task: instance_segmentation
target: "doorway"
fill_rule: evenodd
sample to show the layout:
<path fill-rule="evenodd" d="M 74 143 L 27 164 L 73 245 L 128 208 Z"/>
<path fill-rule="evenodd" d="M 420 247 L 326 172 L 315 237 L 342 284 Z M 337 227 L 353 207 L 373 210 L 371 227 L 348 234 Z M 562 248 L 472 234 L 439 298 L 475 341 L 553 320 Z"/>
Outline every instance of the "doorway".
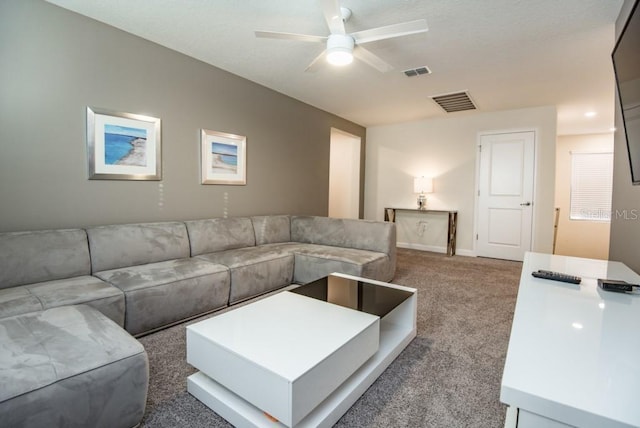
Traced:
<path fill-rule="evenodd" d="M 531 249 L 533 229 L 533 215 L 535 131 L 481 134 L 479 138 L 478 159 L 478 177 L 476 236 L 476 252 L 477 256 L 522 261 L 525 253 Z"/>
<path fill-rule="evenodd" d="M 328 216 L 336 218 L 359 218 L 360 206 L 360 173 L 361 139 L 362 138 L 331 127 L 329 186 Z"/>

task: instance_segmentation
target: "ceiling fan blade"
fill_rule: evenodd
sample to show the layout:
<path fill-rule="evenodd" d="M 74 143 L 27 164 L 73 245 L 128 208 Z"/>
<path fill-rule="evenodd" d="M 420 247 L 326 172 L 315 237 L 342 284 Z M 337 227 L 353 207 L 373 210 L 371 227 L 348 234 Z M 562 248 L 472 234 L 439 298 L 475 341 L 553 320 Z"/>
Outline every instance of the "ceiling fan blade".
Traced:
<path fill-rule="evenodd" d="M 302 41 L 309 42 L 316 42 L 325 43 L 328 37 L 322 36 L 309 35 L 290 33 L 281 32 L 265 31 L 255 31 L 256 37 L 263 38 L 281 39 Z"/>
<path fill-rule="evenodd" d="M 346 33 L 341 11 L 340 5 L 338 0 L 321 0 L 321 4 L 324 16 L 328 26 L 331 34 L 344 34 Z"/>
<path fill-rule="evenodd" d="M 361 46 L 357 46 L 354 50 L 354 56 L 372 67 L 383 73 L 393 70 L 393 66 L 389 64 L 376 55 Z"/>
<path fill-rule="evenodd" d="M 326 50 L 325 50 L 313 60 L 305 70 L 305 72 L 314 72 L 321 68 L 322 64 L 323 65 L 327 63 L 324 60 L 326 56 Z"/>
<path fill-rule="evenodd" d="M 420 33 L 428 31 L 427 23 L 425 19 L 418 20 L 385 26 L 357 32 L 351 34 L 357 44 L 361 44 L 375 41 L 414 34 Z"/>

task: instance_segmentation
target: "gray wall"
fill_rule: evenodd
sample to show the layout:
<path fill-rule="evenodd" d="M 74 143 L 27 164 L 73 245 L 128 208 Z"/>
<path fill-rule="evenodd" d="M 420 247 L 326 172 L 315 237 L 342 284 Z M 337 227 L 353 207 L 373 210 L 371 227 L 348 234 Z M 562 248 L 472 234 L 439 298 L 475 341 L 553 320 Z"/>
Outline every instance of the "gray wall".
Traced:
<path fill-rule="evenodd" d="M 611 230 L 610 239 L 609 259 L 623 262 L 635 271 L 640 273 L 640 185 L 632 185 L 629 163 L 619 101 L 616 95 L 616 112 L 615 125 L 617 129 L 614 139 L 614 165 Z M 635 0 L 625 0 L 616 24 L 616 38 L 620 35 Z"/>
<path fill-rule="evenodd" d="M 327 215 L 328 206 L 330 128 L 334 127 L 365 138 L 365 128 L 332 115 L 209 65 L 114 28 L 38 0 L 2 0 L 0 4 L 0 231 L 86 226 L 100 224 L 155 221 L 277 213 Z M 88 180 L 86 153 L 86 106 L 153 116 L 162 118 L 162 181 L 138 181 Z M 201 128 L 247 136 L 247 186 L 200 185 L 199 138 Z"/>

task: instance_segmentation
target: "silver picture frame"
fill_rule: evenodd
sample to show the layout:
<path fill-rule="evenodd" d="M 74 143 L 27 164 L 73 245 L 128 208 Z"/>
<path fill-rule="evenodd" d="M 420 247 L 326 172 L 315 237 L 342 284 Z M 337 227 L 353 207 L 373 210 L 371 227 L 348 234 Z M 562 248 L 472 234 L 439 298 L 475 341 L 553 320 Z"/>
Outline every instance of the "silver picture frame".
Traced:
<path fill-rule="evenodd" d="M 201 134 L 201 184 L 244 185 L 246 185 L 246 152 L 247 138 L 244 136 L 202 129 Z"/>
<path fill-rule="evenodd" d="M 153 180 L 158 181 L 162 179 L 161 149 L 161 119 L 149 116 L 138 114 L 119 112 L 93 107 L 87 107 L 87 145 L 88 175 L 90 180 Z"/>

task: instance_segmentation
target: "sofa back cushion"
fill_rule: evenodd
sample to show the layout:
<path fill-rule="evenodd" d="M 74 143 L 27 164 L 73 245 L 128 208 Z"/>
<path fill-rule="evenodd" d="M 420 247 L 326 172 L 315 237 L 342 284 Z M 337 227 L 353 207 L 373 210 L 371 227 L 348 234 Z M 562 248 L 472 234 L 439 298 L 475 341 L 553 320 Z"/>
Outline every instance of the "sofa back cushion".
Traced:
<path fill-rule="evenodd" d="M 286 215 L 273 215 L 271 216 L 257 216 L 251 217 L 255 234 L 256 245 L 270 244 L 274 243 L 291 242 L 290 223 L 290 216 Z"/>
<path fill-rule="evenodd" d="M 181 222 L 163 222 L 159 223 L 148 223 L 100 226 L 87 229 L 87 232 L 91 254 L 91 264 L 93 272 L 95 272 L 182 258 L 189 257 L 189 240 L 185 225 Z"/>
<path fill-rule="evenodd" d="M 394 223 L 352 219 L 341 219 L 325 217 L 293 216 L 291 220 L 291 240 L 297 242 L 352 248 L 381 252 L 390 255 L 395 255 L 396 239 L 396 231 Z"/>
<path fill-rule="evenodd" d="M 87 236 L 83 229 L 62 229 L 54 230 L 0 233 L 0 288 L 3 288 L 52 280 L 61 279 L 90 274 L 90 263 Z"/>
<path fill-rule="evenodd" d="M 188 221 L 185 222 L 188 231 L 191 248 L 191 256 L 197 256 L 203 254 L 232 249 L 255 246 L 255 235 L 252 223 L 250 218 L 242 217 L 235 217 L 233 218 L 219 218 Z"/>

